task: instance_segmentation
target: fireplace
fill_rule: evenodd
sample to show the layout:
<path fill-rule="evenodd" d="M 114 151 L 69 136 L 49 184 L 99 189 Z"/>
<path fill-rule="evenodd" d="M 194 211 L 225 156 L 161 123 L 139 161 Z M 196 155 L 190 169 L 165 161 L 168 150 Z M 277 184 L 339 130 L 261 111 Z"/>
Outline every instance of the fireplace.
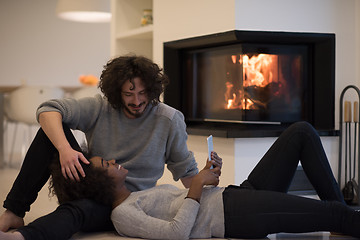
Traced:
<path fill-rule="evenodd" d="M 170 78 L 170 85 L 166 88 L 163 101 L 184 113 L 189 133 L 205 135 L 209 133 L 224 137 L 253 137 L 278 136 L 284 128 L 294 122 L 304 120 L 309 122 L 318 130 L 321 135 L 338 135 L 334 128 L 335 57 L 335 35 L 319 33 L 270 32 L 258 31 L 234 31 L 227 32 L 185 39 L 164 43 L 164 71 Z"/>

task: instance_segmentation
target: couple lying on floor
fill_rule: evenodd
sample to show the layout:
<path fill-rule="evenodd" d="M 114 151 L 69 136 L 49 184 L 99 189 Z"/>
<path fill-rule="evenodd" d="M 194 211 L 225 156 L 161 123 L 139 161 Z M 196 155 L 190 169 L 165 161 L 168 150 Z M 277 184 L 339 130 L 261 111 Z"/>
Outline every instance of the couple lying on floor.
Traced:
<path fill-rule="evenodd" d="M 0 239 L 42 239 L 61 239 L 78 230 L 91 231 L 91 218 L 97 218 L 97 211 L 92 211 L 93 204 L 89 204 L 89 208 L 77 209 L 77 202 L 86 207 L 86 202 L 91 200 L 111 212 L 111 220 L 117 232 L 122 236 L 152 239 L 177 239 L 200 238 L 263 238 L 270 234 L 282 232 L 299 233 L 318 231 L 336 232 L 360 238 L 360 213 L 350 208 L 346 205 L 330 167 L 319 137 L 311 125 L 304 122 L 294 124 L 284 131 L 267 152 L 243 183 L 239 186 L 218 187 L 222 160 L 214 151 L 211 156 L 212 161 L 207 161 L 206 165 L 193 179 L 189 189 L 182 189 L 169 185 L 161 185 L 145 190 L 133 192 L 129 190 L 125 183 L 129 171 L 114 161 L 95 156 L 91 157 L 89 165 L 81 163 L 86 175 L 81 181 L 73 181 L 62 176 L 60 164 L 56 155 L 51 167 L 52 178 L 51 186 L 59 201 L 60 205 L 54 212 L 18 229 L 14 232 L 1 232 Z M 321 200 L 312 199 L 286 194 L 298 165 L 299 161 Z M 74 213 L 84 216 L 76 221 L 69 216 Z M 218 167 L 210 168 L 216 162 Z"/>

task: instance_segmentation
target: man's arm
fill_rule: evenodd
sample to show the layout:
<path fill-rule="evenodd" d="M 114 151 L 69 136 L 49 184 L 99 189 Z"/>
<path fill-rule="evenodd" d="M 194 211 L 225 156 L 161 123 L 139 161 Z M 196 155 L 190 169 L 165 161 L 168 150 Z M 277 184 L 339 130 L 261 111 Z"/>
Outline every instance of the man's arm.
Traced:
<path fill-rule="evenodd" d="M 70 145 L 66 138 L 62 125 L 62 115 L 58 112 L 42 112 L 39 116 L 39 122 L 42 128 L 59 153 L 60 162 L 62 167 L 62 173 L 65 178 L 69 177 L 70 179 L 80 181 L 79 177 L 78 172 L 84 177 L 86 176 L 79 162 L 79 159 L 85 163 L 89 163 L 82 153 L 74 150 Z"/>

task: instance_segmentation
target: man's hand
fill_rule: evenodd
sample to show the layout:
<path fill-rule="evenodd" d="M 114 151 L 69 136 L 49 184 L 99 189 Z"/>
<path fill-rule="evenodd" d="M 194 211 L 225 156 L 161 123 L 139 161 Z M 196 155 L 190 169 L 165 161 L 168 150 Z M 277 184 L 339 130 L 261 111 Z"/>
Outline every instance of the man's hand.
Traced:
<path fill-rule="evenodd" d="M 80 160 L 86 164 L 87 164 L 91 163 L 86 159 L 82 153 L 74 150 L 69 146 L 67 149 L 62 149 L 64 150 L 59 151 L 59 155 L 61 167 L 61 170 L 63 175 L 66 179 L 69 178 L 72 180 L 80 181 L 79 172 L 82 177 L 85 177 L 85 173 L 79 161 Z"/>
<path fill-rule="evenodd" d="M 39 115 L 39 122 L 41 126 L 45 133 L 58 151 L 60 160 L 62 174 L 67 180 L 68 176 L 71 180 L 81 181 L 78 172 L 80 173 L 82 177 L 85 177 L 85 174 L 80 164 L 79 159 L 86 164 L 89 164 L 88 160 L 84 157 L 82 153 L 74 150 L 70 145 L 66 138 L 62 124 L 62 115 L 58 112 L 44 112 Z"/>

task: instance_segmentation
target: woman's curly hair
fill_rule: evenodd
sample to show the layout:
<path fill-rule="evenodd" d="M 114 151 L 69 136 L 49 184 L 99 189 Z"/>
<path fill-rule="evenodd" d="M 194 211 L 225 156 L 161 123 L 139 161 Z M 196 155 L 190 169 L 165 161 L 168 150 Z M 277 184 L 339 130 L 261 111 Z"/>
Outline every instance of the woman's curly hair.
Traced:
<path fill-rule="evenodd" d="M 60 204 L 70 201 L 81 199 L 91 199 L 99 203 L 108 205 L 112 205 L 114 200 L 115 184 L 114 179 L 108 175 L 107 170 L 98 167 L 94 167 L 91 163 L 89 164 L 85 164 L 80 161 L 80 163 L 84 171 L 86 176 L 79 181 L 80 182 L 69 179 L 65 179 L 61 171 L 61 167 L 58 154 L 56 154 L 55 158 L 50 166 L 51 175 L 49 187 L 49 194 L 56 195 Z"/>
<path fill-rule="evenodd" d="M 113 108 L 120 109 L 123 107 L 123 102 L 121 93 L 123 84 L 127 81 L 132 81 L 134 78 L 139 77 L 145 85 L 147 95 L 150 101 L 154 105 L 158 105 L 160 96 L 169 81 L 167 76 L 163 72 L 158 65 L 153 62 L 149 59 L 141 56 L 131 55 L 117 57 L 111 60 L 105 65 L 100 78 L 99 87 Z"/>

